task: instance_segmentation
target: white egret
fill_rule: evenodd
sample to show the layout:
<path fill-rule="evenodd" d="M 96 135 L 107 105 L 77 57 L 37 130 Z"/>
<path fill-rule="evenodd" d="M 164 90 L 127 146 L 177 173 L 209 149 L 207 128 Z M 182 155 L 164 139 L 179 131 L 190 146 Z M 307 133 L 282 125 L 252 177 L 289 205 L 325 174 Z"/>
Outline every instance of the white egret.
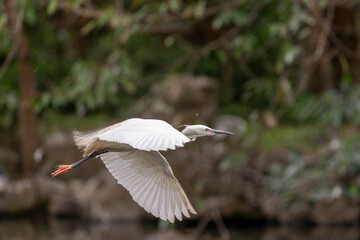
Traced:
<path fill-rule="evenodd" d="M 105 128 L 83 133 L 74 130 L 74 140 L 79 149 L 84 150 L 83 159 L 70 165 L 59 165 L 57 170 L 50 175 L 55 176 L 66 172 L 78 166 L 89 159 L 94 157 L 99 156 L 109 171 L 117 181 L 120 184 L 127 189 L 134 200 L 148 212 L 165 221 L 174 222 L 175 217 L 181 221 L 183 216 L 190 217 L 189 212 L 195 214 L 196 212 L 179 182 L 174 175 L 172 169 L 167 161 L 159 151 L 173 150 L 198 137 L 207 136 L 211 136 L 217 134 L 227 134 L 231 135 L 234 133 L 209 128 L 203 125 L 183 125 L 186 127 L 180 132 L 163 120 L 132 118 Z"/>

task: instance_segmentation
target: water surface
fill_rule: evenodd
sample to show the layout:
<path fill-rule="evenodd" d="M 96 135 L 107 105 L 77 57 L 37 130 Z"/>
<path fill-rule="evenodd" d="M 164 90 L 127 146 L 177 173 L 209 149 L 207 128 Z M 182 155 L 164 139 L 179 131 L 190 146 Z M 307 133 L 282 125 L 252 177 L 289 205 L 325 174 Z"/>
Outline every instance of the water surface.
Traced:
<path fill-rule="evenodd" d="M 0 239 L 13 240 L 43 240 L 47 239 L 58 240 L 99 240 L 103 239 L 110 240 L 130 240 L 141 240 L 139 239 L 153 240 L 160 239 L 158 234 L 161 232 L 156 224 L 130 222 L 120 223 L 102 223 L 86 222 L 78 220 L 59 219 L 34 220 L 30 219 L 4 219 L 0 220 Z M 359 228 L 354 226 L 303 227 L 269 226 L 262 226 L 233 226 L 229 227 L 230 235 L 230 239 L 253 240 L 350 240 L 359 240 Z M 173 236 L 174 234 L 182 239 L 190 239 L 195 233 L 195 227 L 187 227 L 179 226 L 177 232 L 173 232 L 168 236 Z M 212 239 L 220 239 L 220 236 L 215 226 L 212 225 L 198 238 L 203 240 Z"/>

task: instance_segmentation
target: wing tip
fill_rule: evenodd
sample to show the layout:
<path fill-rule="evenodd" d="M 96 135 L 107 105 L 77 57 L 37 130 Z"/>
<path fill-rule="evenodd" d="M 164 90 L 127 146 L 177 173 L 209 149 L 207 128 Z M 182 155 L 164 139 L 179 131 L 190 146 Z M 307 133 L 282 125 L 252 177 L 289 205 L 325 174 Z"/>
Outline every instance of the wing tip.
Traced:
<path fill-rule="evenodd" d="M 194 208 L 189 208 L 189 210 L 192 214 L 196 215 L 197 213 Z"/>

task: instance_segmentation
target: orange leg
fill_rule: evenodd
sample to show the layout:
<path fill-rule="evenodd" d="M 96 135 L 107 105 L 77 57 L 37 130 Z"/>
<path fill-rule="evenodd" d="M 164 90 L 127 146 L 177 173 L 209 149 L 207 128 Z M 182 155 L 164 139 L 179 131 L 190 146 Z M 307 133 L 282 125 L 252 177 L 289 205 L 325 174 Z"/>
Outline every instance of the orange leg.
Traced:
<path fill-rule="evenodd" d="M 58 169 L 54 172 L 50 174 L 54 177 L 66 172 L 70 171 L 72 168 L 73 170 L 72 165 L 58 165 L 57 168 Z"/>
<path fill-rule="evenodd" d="M 104 149 L 102 150 L 96 151 L 92 153 L 80 160 L 70 165 L 58 165 L 57 168 L 58 169 L 54 172 L 50 174 L 54 177 L 66 172 L 71 171 L 69 170 L 73 169 L 91 158 L 95 157 L 101 154 L 108 152 L 108 150 Z"/>

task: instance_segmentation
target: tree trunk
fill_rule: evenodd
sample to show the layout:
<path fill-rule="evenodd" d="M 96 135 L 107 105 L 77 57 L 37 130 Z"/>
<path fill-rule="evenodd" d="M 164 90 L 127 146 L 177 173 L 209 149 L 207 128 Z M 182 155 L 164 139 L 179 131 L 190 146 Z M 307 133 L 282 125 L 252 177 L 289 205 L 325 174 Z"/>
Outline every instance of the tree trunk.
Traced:
<path fill-rule="evenodd" d="M 30 54 L 30 47 L 22 28 L 22 18 L 19 23 L 17 18 L 18 14 L 16 9 L 12 0 L 5 0 L 5 7 L 8 17 L 9 26 L 12 36 L 17 47 L 17 57 L 19 65 L 20 77 L 20 99 L 18 113 L 19 135 L 19 146 L 21 161 L 21 171 L 26 174 L 34 170 L 34 160 L 33 156 L 37 145 L 37 121 L 35 113 L 33 109 L 33 105 L 36 95 L 35 77 L 33 71 L 33 67 Z"/>
<path fill-rule="evenodd" d="M 303 45 L 304 51 L 301 68 L 300 82 L 299 87 L 300 91 L 320 92 L 332 89 L 339 89 L 343 80 L 350 77 L 353 83 L 360 83 L 360 57 L 359 50 L 360 38 L 357 30 L 356 19 L 360 4 L 341 4 L 334 1 L 329 1 L 327 8 L 323 10 L 319 7 L 319 3 L 315 1 L 310 1 L 309 7 L 313 17 L 318 22 L 310 27 L 311 34 L 306 40 Z"/>

